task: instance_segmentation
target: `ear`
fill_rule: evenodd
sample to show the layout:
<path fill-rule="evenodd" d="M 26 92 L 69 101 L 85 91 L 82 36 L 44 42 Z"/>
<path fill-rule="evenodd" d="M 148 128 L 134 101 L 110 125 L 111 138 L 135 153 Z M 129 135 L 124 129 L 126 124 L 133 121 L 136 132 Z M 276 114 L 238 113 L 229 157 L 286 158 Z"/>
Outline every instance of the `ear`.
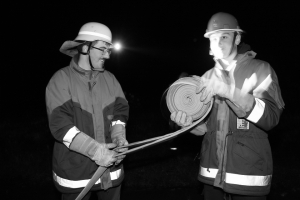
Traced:
<path fill-rule="evenodd" d="M 241 35 L 239 34 L 237 34 L 235 40 L 235 44 L 238 45 L 240 44 L 241 40 Z"/>

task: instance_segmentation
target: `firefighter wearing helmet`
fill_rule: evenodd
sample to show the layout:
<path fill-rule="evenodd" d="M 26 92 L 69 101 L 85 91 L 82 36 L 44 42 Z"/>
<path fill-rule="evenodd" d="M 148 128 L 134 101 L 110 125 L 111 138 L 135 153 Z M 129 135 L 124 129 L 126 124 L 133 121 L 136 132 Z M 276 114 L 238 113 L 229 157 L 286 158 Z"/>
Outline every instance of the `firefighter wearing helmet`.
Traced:
<path fill-rule="evenodd" d="M 215 66 L 200 77 L 194 76 L 198 81 L 198 86 L 196 93 L 200 95 L 200 100 L 206 104 L 213 98 L 214 105 L 206 121 L 190 132 L 197 135 L 204 135 L 200 155 L 200 168 L 198 176 L 198 180 L 204 184 L 204 199 L 224 200 L 224 197 L 234 199 L 252 199 L 260 200 L 265 199 L 270 190 L 273 173 L 272 155 L 267 133 L 279 123 L 280 116 L 284 107 L 284 103 L 282 99 L 278 80 L 275 72 L 269 63 L 255 58 L 256 53 L 250 50 L 250 46 L 245 44 L 241 44 L 241 35 L 243 31 L 239 26 L 237 20 L 230 14 L 221 12 L 213 15 L 209 21 L 204 37 L 209 39 L 210 43 L 210 55 L 212 55 L 215 62 Z M 171 120 L 182 126 L 187 126 L 191 121 L 184 111 L 179 111 L 171 114 Z"/>
<path fill-rule="evenodd" d="M 128 144 L 126 137 L 125 128 L 128 118 L 129 106 L 121 87 L 114 75 L 105 69 L 104 65 L 106 60 L 110 58 L 110 54 L 113 47 L 112 42 L 112 35 L 110 29 L 102 23 L 91 22 L 83 25 L 74 41 L 65 41 L 59 50 L 72 58 L 70 64 L 66 67 L 62 68 L 55 73 L 50 80 L 46 88 L 46 104 L 50 130 L 55 140 L 52 163 L 53 173 L 53 177 L 56 188 L 62 193 L 62 199 L 75 199 L 87 184 L 99 166 L 108 168 L 101 177 L 90 190 L 96 191 L 98 198 L 107 200 L 120 198 L 120 186 L 124 176 L 124 172 L 122 162 L 125 156 L 114 157 L 118 152 L 122 152 L 128 150 L 125 148 L 121 148 L 116 151 L 112 150 L 118 146 L 122 146 Z M 91 195 L 91 191 L 84 198 L 88 200 Z"/>

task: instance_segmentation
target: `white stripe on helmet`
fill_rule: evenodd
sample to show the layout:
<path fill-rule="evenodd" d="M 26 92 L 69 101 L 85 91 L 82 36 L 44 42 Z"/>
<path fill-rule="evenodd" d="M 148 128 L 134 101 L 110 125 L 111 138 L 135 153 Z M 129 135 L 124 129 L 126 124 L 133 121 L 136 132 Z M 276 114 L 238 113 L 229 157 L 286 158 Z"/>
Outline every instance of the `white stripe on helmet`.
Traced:
<path fill-rule="evenodd" d="M 83 35 L 83 34 L 87 35 L 91 35 L 101 37 L 106 39 L 110 41 L 111 41 L 111 37 L 108 36 L 103 34 L 93 32 L 87 31 L 83 31 L 79 32 L 79 35 Z"/>

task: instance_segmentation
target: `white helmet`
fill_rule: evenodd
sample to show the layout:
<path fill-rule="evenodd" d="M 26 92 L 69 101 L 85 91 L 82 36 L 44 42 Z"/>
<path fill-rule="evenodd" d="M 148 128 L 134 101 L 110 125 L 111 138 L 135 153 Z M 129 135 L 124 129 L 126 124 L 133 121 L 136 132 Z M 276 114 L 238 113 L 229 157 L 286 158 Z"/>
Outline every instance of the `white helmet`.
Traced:
<path fill-rule="evenodd" d="M 109 28 L 103 24 L 95 22 L 90 22 L 85 24 L 81 27 L 81 28 L 76 38 L 72 41 L 68 41 L 64 42 L 60 49 L 60 53 L 61 52 L 72 57 L 78 53 L 77 48 L 74 48 L 86 41 L 91 42 L 99 40 L 102 41 L 106 42 L 112 45 L 112 36 L 111 32 Z"/>

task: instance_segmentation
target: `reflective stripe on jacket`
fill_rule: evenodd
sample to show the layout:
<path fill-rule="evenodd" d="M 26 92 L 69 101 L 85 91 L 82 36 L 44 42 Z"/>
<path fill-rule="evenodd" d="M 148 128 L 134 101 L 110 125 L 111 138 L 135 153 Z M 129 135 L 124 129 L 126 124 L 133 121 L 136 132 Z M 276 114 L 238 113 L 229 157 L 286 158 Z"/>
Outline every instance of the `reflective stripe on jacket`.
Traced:
<path fill-rule="evenodd" d="M 86 186 L 90 180 L 91 179 L 81 180 L 77 180 L 77 181 L 65 179 L 61 177 L 59 177 L 54 171 L 53 173 L 53 178 L 55 182 L 61 186 L 71 188 L 81 188 Z M 121 175 L 121 169 L 118 170 L 113 172 L 110 172 L 110 176 L 111 180 L 115 180 L 119 178 Z M 99 178 L 95 183 L 96 185 L 100 183 L 101 183 L 101 179 Z"/>

